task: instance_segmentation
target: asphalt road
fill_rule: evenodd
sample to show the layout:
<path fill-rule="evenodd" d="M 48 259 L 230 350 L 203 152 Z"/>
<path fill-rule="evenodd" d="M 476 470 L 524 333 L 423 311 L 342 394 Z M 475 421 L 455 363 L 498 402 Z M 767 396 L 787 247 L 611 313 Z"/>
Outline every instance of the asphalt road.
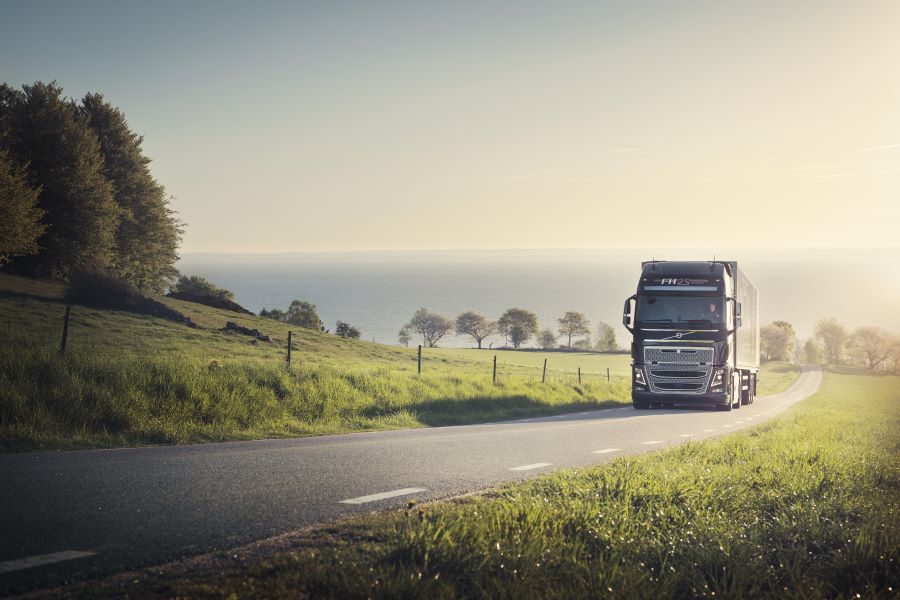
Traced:
<path fill-rule="evenodd" d="M 759 399 L 752 405 L 730 412 L 688 409 L 636 411 L 629 407 L 491 424 L 350 434 L 296 439 L 221 443 L 185 446 L 0 455 L 0 594 L 153 564 L 235 546 L 343 516 L 401 505 L 413 497 L 420 501 L 456 495 L 566 467 L 585 466 L 695 440 L 716 437 L 762 423 L 816 391 L 821 381 L 821 371 L 808 369 L 788 391 Z"/>

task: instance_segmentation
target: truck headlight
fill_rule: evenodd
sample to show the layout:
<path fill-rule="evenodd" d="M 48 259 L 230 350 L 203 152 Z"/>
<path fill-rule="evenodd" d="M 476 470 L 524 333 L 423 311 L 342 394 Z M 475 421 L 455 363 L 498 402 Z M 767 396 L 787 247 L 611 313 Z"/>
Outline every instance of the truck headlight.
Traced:
<path fill-rule="evenodd" d="M 633 383 L 637 385 L 643 386 L 647 386 L 644 376 L 642 368 L 638 367 L 633 367 Z"/>
<path fill-rule="evenodd" d="M 715 369 L 709 387 L 709 392 L 724 391 L 725 371 L 724 367 L 723 368 Z"/>

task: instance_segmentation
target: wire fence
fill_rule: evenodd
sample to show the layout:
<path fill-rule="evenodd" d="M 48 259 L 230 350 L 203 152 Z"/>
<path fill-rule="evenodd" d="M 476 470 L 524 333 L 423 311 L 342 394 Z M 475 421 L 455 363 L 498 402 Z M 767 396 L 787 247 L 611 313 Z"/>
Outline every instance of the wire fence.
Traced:
<path fill-rule="evenodd" d="M 561 382 L 576 385 L 604 383 L 615 384 L 630 382 L 631 372 L 627 355 L 617 354 L 560 351 L 447 349 L 443 348 L 382 346 L 390 352 L 356 355 L 338 348 L 325 353 L 309 347 L 309 340 L 300 340 L 290 330 L 285 338 L 273 335 L 269 342 L 224 329 L 186 328 L 174 340 L 171 328 L 157 325 L 149 316 L 144 331 L 136 335 L 134 326 L 104 322 L 102 312 L 87 308 L 67 306 L 57 318 L 32 319 L 27 328 L 12 320 L 0 321 L 0 344 L 83 357 L 141 360 L 176 359 L 181 357 L 218 366 L 223 363 L 283 366 L 288 369 L 329 367 L 348 370 L 387 371 L 425 376 L 437 375 L 450 376 L 475 375 L 484 377 L 496 384 L 513 379 L 544 383 Z"/>

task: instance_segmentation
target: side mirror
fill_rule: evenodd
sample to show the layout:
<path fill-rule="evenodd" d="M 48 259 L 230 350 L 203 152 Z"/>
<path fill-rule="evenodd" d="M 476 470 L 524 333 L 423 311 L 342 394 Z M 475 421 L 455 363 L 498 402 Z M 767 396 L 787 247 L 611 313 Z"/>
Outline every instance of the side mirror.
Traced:
<path fill-rule="evenodd" d="M 739 315 L 741 314 L 737 314 L 735 318 L 735 323 L 737 328 L 741 327 L 742 323 L 742 317 Z"/>
<path fill-rule="evenodd" d="M 633 333 L 633 330 L 631 326 L 633 310 L 632 309 L 632 305 L 636 300 L 636 294 L 626 299 L 624 304 L 623 313 L 623 324 L 628 331 Z"/>

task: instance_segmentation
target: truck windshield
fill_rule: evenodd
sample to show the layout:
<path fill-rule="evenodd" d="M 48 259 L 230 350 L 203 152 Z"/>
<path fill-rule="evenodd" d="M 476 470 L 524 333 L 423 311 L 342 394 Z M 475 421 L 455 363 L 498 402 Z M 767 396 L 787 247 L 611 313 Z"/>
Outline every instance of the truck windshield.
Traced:
<path fill-rule="evenodd" d="M 649 324 L 685 324 L 693 326 L 708 325 L 718 325 L 724 323 L 724 299 L 720 297 L 679 296 L 675 295 L 639 295 L 636 312 L 636 321 Z"/>

